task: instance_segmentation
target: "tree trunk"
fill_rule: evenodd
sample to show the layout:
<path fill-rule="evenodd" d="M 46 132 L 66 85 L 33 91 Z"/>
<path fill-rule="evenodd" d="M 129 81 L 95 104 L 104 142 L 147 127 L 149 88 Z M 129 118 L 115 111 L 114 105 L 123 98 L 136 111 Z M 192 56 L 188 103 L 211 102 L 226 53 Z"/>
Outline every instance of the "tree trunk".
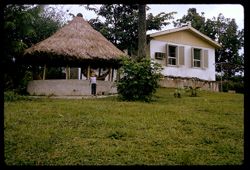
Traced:
<path fill-rule="evenodd" d="M 139 8 L 139 12 L 138 29 L 138 58 L 139 60 L 143 58 L 146 58 L 146 6 L 145 4 L 141 5 L 140 3 Z"/>

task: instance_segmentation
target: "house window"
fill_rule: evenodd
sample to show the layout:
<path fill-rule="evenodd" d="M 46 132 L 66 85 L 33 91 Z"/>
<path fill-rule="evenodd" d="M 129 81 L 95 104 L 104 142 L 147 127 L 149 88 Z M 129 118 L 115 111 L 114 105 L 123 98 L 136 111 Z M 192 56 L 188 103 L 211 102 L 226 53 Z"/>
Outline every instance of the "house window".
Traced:
<path fill-rule="evenodd" d="M 165 53 L 159 52 L 155 52 L 155 59 L 162 60 L 163 60 L 164 56 L 165 58 Z"/>
<path fill-rule="evenodd" d="M 176 65 L 177 64 L 176 60 L 177 62 L 177 46 L 175 46 L 169 45 L 168 48 L 168 64 L 171 65 Z"/>
<path fill-rule="evenodd" d="M 198 49 L 194 48 L 193 57 L 193 66 L 196 67 L 201 67 L 201 49 Z"/>

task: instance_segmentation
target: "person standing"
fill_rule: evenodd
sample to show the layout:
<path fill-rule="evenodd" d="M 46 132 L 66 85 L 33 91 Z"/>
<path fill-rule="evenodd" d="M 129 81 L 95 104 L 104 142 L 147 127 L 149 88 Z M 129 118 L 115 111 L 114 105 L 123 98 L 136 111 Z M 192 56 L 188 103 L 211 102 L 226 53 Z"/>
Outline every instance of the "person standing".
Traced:
<path fill-rule="evenodd" d="M 90 79 L 91 91 L 91 95 L 97 96 L 96 95 L 96 77 L 95 73 L 92 73 Z"/>

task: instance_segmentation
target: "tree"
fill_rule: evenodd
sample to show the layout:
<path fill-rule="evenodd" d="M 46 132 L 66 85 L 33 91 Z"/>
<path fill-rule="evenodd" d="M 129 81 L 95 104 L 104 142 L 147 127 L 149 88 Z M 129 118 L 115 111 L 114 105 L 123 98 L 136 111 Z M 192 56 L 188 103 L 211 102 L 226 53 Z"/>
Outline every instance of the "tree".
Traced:
<path fill-rule="evenodd" d="M 11 5 L 13 4 L 4 6 L 4 21 L 3 32 L 4 30 L 3 39 L 3 43 L 4 47 L 2 64 L 5 66 L 4 73 L 4 90 L 13 89 L 18 89 L 19 92 L 25 92 L 25 88 L 27 81 L 22 79 L 30 78 L 28 70 L 35 67 L 24 65 L 18 64 L 17 60 L 19 56 L 23 53 L 25 49 L 38 42 L 46 38 L 56 31 L 62 25 L 60 21 L 55 19 L 58 14 L 55 13 L 55 11 L 48 10 L 45 6 L 39 5 Z"/>
<path fill-rule="evenodd" d="M 189 8 L 186 16 L 185 14 L 181 19 L 177 19 L 174 23 L 174 26 L 180 26 L 185 23 L 190 22 L 192 26 L 198 30 L 212 39 L 217 41 L 222 46 L 220 49 L 216 49 L 215 53 L 215 57 L 216 63 L 226 62 L 230 64 L 224 64 L 221 71 L 220 65 L 216 65 L 216 72 L 223 72 L 224 78 L 229 79 L 233 78 L 238 72 L 243 72 L 244 66 L 243 68 L 244 62 L 244 54 L 240 54 L 240 51 L 244 45 L 244 29 L 239 31 L 235 19 L 225 18 L 223 14 L 219 14 L 217 18 L 213 17 L 212 19 L 205 19 L 203 11 L 201 14 L 197 13 L 195 8 Z"/>
<path fill-rule="evenodd" d="M 111 5 L 102 5 L 99 9 L 91 7 L 90 5 L 86 6 L 86 9 L 94 11 L 98 16 L 94 19 L 90 19 L 89 22 L 93 27 L 95 29 L 102 33 L 106 38 L 114 44 L 121 50 L 128 50 L 128 55 L 137 55 L 138 45 L 138 29 L 139 9 L 138 5 L 134 4 L 129 5 L 121 4 L 115 4 Z M 165 13 L 163 12 L 155 16 L 151 13 L 148 14 L 146 20 L 146 30 L 160 30 L 164 26 L 170 24 L 169 19 L 173 19 L 173 16 L 176 12 Z M 102 22 L 99 17 L 105 18 L 105 21 Z M 148 6 L 146 6 L 146 10 L 150 10 Z"/>
<path fill-rule="evenodd" d="M 217 50 L 216 51 L 216 62 L 220 63 L 223 62 L 229 63 L 223 65 L 222 70 L 220 68 L 222 67 L 217 67 L 217 71 L 225 73 L 223 74 L 224 78 L 229 79 L 230 79 L 235 76 L 236 72 L 243 72 L 244 70 L 244 54 L 240 54 L 239 50 L 244 46 L 244 30 L 238 30 L 237 31 L 238 27 L 234 19 L 225 18 L 222 14 L 218 14 L 220 15 L 216 18 L 218 19 L 212 18 L 215 23 L 216 33 L 218 41 L 221 45 L 223 47 Z"/>
<path fill-rule="evenodd" d="M 192 27 L 193 27 L 202 32 L 202 34 L 205 30 L 205 20 L 204 13 L 201 14 L 201 16 L 198 12 L 197 14 L 196 8 L 189 8 L 187 12 L 187 15 L 185 15 L 180 19 L 178 19 L 175 21 L 173 23 L 175 27 L 180 27 L 183 25 L 181 24 L 186 24 L 187 22 L 191 22 Z"/>
<path fill-rule="evenodd" d="M 147 57 L 146 56 L 146 5 L 139 5 L 139 11 L 138 28 L 138 57 L 139 59 Z"/>

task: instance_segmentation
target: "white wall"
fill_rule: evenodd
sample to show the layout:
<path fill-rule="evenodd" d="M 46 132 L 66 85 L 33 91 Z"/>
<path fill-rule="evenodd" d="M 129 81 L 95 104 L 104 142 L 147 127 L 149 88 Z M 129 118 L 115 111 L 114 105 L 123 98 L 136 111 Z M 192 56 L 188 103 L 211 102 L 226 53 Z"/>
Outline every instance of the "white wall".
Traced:
<path fill-rule="evenodd" d="M 76 96 L 91 95 L 91 87 L 89 83 L 89 80 L 84 80 L 71 79 L 67 80 L 37 80 L 29 81 L 27 88 L 27 92 L 31 95 L 43 95 L 50 96 L 48 95 L 63 96 Z M 97 95 L 108 94 L 112 94 L 117 93 L 117 89 L 114 83 L 115 82 L 107 81 L 99 81 L 98 79 L 97 84 Z"/>
<path fill-rule="evenodd" d="M 170 76 L 191 77 L 197 77 L 201 79 L 211 81 L 215 81 L 215 50 L 210 48 L 205 48 L 197 46 L 192 46 L 181 44 L 177 44 L 169 42 L 155 40 L 151 40 L 150 43 L 150 55 L 152 60 L 153 58 L 156 62 L 160 63 L 162 61 L 160 60 L 155 59 L 155 52 L 161 52 L 165 53 L 166 51 L 166 43 L 179 46 L 184 46 L 184 60 L 185 64 L 180 66 L 169 66 L 163 65 L 164 70 L 163 68 L 162 74 L 166 76 Z M 208 68 L 192 68 L 191 65 L 191 49 L 192 47 L 201 49 L 208 50 L 208 56 L 209 60 L 208 64 Z"/>

